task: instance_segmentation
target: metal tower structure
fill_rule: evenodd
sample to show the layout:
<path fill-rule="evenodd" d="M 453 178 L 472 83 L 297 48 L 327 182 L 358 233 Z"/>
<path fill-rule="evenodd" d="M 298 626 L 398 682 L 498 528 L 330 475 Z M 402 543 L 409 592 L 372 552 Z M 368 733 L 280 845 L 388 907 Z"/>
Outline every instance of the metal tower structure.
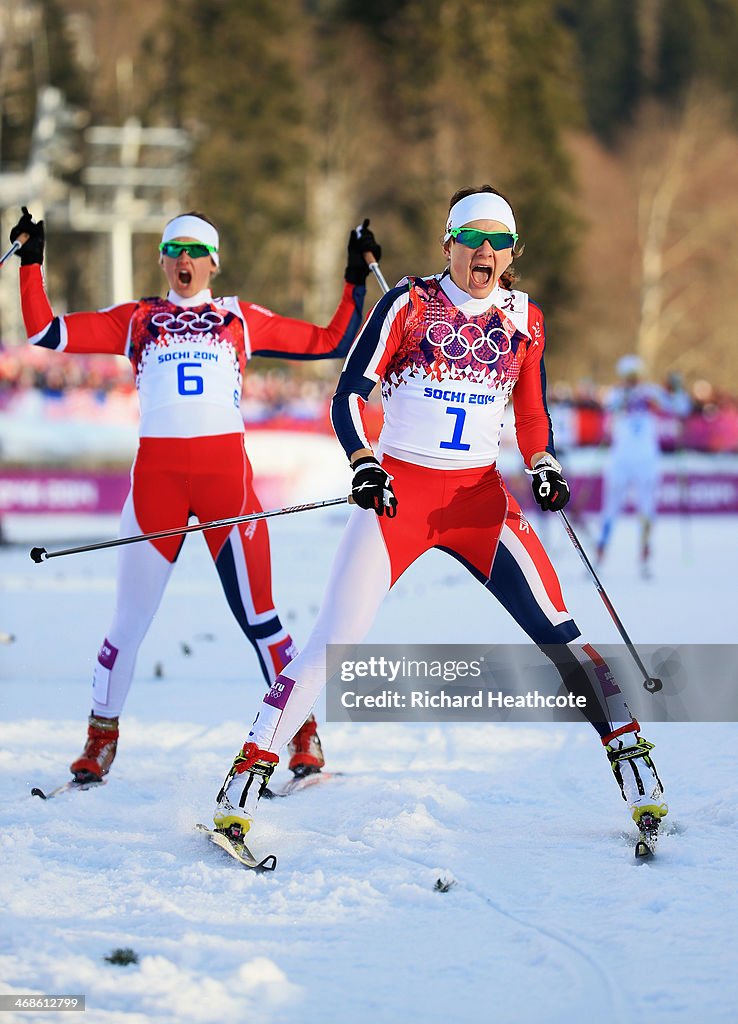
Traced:
<path fill-rule="evenodd" d="M 60 90 L 47 86 L 39 90 L 28 164 L 24 171 L 0 172 L 0 204 L 3 240 L 19 215 L 21 205 L 27 205 L 35 217 L 43 219 L 50 230 L 106 235 L 108 240 L 107 281 L 100 307 L 133 298 L 133 239 L 136 234 L 159 234 L 165 221 L 178 213 L 186 186 L 191 142 L 186 131 L 167 127 L 143 127 L 139 121 L 130 117 L 122 126 L 84 126 L 85 117 L 68 106 Z M 15 278 L 8 268 L 0 276 L 0 328 L 5 345 L 23 338 Z M 65 175 L 78 170 L 78 183 L 71 184 Z"/>

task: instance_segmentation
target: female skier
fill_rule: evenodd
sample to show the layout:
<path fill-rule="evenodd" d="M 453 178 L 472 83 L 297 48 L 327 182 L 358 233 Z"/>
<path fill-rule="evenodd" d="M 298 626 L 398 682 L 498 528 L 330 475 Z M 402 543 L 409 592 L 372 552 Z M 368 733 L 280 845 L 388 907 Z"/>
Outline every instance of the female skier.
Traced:
<path fill-rule="evenodd" d="M 21 218 L 9 237 L 19 241 L 21 305 L 29 342 L 59 352 L 125 354 L 132 363 L 141 406 L 140 441 L 131 474 L 131 489 L 121 515 L 121 536 L 185 527 L 191 514 L 203 522 L 259 512 L 261 507 L 253 488 L 253 472 L 244 447 L 244 425 L 240 410 L 243 373 L 252 356 L 309 359 L 344 357 L 360 328 L 368 267 L 365 252 L 379 260 L 382 252 L 366 222 L 350 235 L 344 288 L 336 312 L 327 328 L 285 317 L 234 296 L 214 298 L 210 286 L 220 264 L 218 230 L 205 215 L 193 211 L 177 216 L 164 226 L 158 257 L 169 286 L 166 298 L 145 298 L 98 311 L 54 316 L 43 281 L 44 227 L 23 206 Z M 87 740 L 82 755 L 70 765 L 76 782 L 98 782 L 109 770 L 116 753 L 119 717 L 130 687 L 138 651 L 158 607 L 184 539 L 180 536 L 120 547 L 115 613 L 95 663 Z M 268 687 L 297 650 L 279 618 L 272 598 L 269 538 L 265 521 L 209 530 L 205 537 L 233 615 L 253 647 Z M 290 744 L 290 768 L 298 775 L 320 770 L 324 761 L 314 717 L 296 724 Z"/>
<path fill-rule="evenodd" d="M 638 735 L 639 727 L 603 659 L 581 636 L 565 605 L 556 573 L 532 528 L 504 484 L 495 465 L 504 408 L 512 395 L 518 445 L 531 478 L 535 499 L 543 510 L 559 511 L 569 500 L 569 489 L 556 458 L 545 398 L 543 314 L 525 293 L 512 288 L 511 267 L 518 237 L 514 213 L 506 199 L 490 186 L 459 191 L 452 196 L 442 245 L 448 267 L 438 276 L 406 279 L 382 298 L 368 318 L 346 362 L 332 406 L 333 425 L 354 471 L 351 496 L 356 504 L 338 549 L 318 620 L 303 650 L 279 676 L 261 705 L 244 748 L 238 753 L 217 797 L 214 826 L 237 839 L 250 829 L 259 799 L 278 761 L 278 752 L 307 715 L 325 684 L 326 644 L 357 644 L 365 636 L 385 595 L 403 573 L 423 552 L 436 546 L 452 555 L 487 588 L 552 660 L 570 691 L 587 697 L 587 707 L 600 709 L 591 716 L 631 814 L 644 835 L 655 831 L 668 808 L 650 754 L 653 745 Z M 378 380 L 381 384 L 385 421 L 375 455 L 362 428 L 360 409 Z"/>

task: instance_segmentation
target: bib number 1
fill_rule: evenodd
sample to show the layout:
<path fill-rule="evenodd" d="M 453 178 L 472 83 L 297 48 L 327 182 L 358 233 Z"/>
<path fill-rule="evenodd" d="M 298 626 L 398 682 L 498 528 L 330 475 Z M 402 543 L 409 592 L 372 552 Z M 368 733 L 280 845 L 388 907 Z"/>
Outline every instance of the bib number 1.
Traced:
<path fill-rule="evenodd" d="M 447 407 L 446 414 L 455 416 L 455 422 L 453 428 L 453 433 L 450 441 L 441 441 L 439 447 L 442 449 L 449 449 L 457 451 L 469 451 L 471 446 L 469 443 L 462 443 L 461 438 L 466 417 L 466 409 L 459 407 Z"/>

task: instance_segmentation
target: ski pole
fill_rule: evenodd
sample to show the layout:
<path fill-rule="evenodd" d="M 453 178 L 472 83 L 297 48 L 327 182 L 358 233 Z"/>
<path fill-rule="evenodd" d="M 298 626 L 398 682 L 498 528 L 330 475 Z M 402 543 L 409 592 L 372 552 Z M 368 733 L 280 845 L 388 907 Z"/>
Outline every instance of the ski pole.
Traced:
<path fill-rule="evenodd" d="M 37 564 L 51 558 L 115 547 L 138 542 L 160 539 L 201 531 L 225 527 L 303 511 L 350 503 L 351 497 L 339 497 L 330 499 L 228 518 L 155 532 L 130 536 L 97 543 L 50 552 L 41 547 L 34 547 L 30 552 L 31 559 Z"/>
<path fill-rule="evenodd" d="M 364 257 L 368 265 L 369 270 L 374 274 L 383 293 L 387 293 L 390 289 L 381 271 L 378 262 L 374 259 L 372 251 L 364 252 Z M 362 224 L 356 227 L 356 236 L 361 237 L 364 224 Z M 368 220 L 363 223 L 369 224 Z"/>
<path fill-rule="evenodd" d="M 383 293 L 386 294 L 391 290 L 380 269 L 379 264 L 373 259 L 373 255 L 370 251 L 363 254 L 368 265 L 370 271 L 372 271 L 376 278 Z"/>
<path fill-rule="evenodd" d="M 368 262 L 369 269 L 375 276 L 382 290 L 385 295 L 390 289 L 380 269 L 379 264 L 375 261 Z"/>
<path fill-rule="evenodd" d="M 24 242 L 21 242 L 19 237 L 11 246 L 0 258 L 0 267 L 16 252 L 20 249 Z M 25 236 L 26 240 L 29 236 Z"/>
<path fill-rule="evenodd" d="M 564 511 L 559 509 L 559 514 L 564 524 L 567 533 L 582 561 L 594 582 L 596 588 L 627 648 L 644 677 L 643 687 L 649 692 L 656 693 L 664 687 L 660 679 L 650 676 L 643 662 L 628 635 L 616 611 L 597 574 L 573 529 Z"/>

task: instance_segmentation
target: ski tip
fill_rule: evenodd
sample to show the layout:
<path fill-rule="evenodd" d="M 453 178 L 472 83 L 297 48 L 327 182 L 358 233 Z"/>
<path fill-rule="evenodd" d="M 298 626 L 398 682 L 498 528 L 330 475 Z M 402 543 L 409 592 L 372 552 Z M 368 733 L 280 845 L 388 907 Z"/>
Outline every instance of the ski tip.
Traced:
<path fill-rule="evenodd" d="M 262 796 L 271 799 L 287 797 L 306 788 L 343 776 L 344 772 L 331 772 L 320 771 L 294 776 L 282 784 L 265 790 Z"/>
<path fill-rule="evenodd" d="M 267 855 L 257 866 L 255 870 L 258 872 L 271 872 L 275 870 L 277 865 L 277 860 L 276 855 Z"/>
<path fill-rule="evenodd" d="M 654 850 L 643 840 L 639 840 L 636 844 L 634 853 L 636 862 L 641 863 L 646 862 L 654 858 Z"/>
<path fill-rule="evenodd" d="M 49 800 L 63 794 L 77 791 L 81 792 L 90 789 L 94 789 L 107 784 L 108 778 L 104 778 L 81 782 L 77 782 L 73 778 L 49 790 L 45 791 L 38 787 L 33 787 L 30 795 L 38 797 L 44 800 Z"/>

